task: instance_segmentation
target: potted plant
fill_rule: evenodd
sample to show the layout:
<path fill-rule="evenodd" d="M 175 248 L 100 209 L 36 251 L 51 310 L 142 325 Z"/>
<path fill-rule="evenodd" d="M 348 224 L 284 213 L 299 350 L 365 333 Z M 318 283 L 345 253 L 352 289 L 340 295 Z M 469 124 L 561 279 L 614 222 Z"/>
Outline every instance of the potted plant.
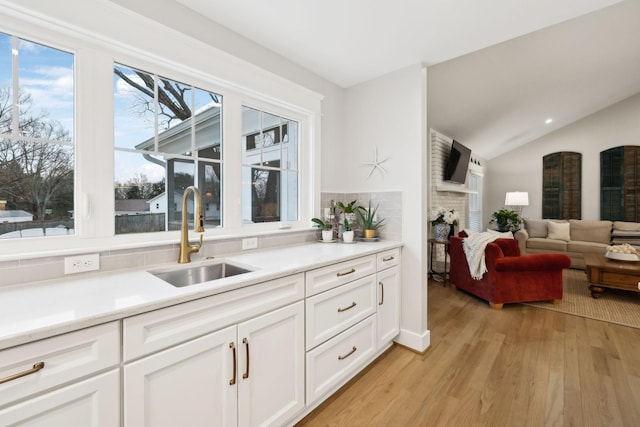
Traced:
<path fill-rule="evenodd" d="M 346 204 L 342 202 L 337 202 L 337 206 L 342 210 L 343 216 L 344 219 L 348 219 L 352 224 L 357 220 L 356 213 L 358 211 L 364 210 L 363 206 L 356 205 L 357 201 L 358 200 L 354 200 Z"/>
<path fill-rule="evenodd" d="M 458 213 L 453 209 L 447 209 L 443 207 L 438 207 L 429 211 L 429 219 L 434 228 L 434 238 L 438 241 L 447 241 L 451 227 L 458 225 L 459 219 Z"/>
<path fill-rule="evenodd" d="M 496 224 L 498 231 L 517 231 L 522 223 L 523 222 L 516 211 L 510 210 L 504 208 L 492 213 L 490 224 Z"/>
<path fill-rule="evenodd" d="M 378 228 L 383 227 L 384 219 L 376 220 L 376 213 L 379 206 L 378 204 L 373 210 L 371 207 L 371 202 L 369 202 L 368 209 L 364 208 L 357 211 L 358 215 L 360 218 L 363 229 L 363 237 L 367 239 L 375 238 L 377 233 Z"/>
<path fill-rule="evenodd" d="M 314 222 L 316 227 L 322 230 L 322 240 L 326 242 L 327 241 L 333 241 L 333 232 L 332 228 L 333 228 L 332 224 L 330 222 L 326 222 L 319 218 L 312 218 L 312 222 Z"/>
<path fill-rule="evenodd" d="M 343 241 L 346 243 L 353 243 L 354 239 L 354 231 L 352 225 L 346 217 L 345 217 L 343 225 Z"/>

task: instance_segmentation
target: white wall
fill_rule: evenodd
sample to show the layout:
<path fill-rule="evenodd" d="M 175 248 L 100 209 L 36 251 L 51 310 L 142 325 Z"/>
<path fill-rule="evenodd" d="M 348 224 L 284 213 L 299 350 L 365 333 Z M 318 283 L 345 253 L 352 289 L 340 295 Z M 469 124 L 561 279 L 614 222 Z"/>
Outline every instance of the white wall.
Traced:
<path fill-rule="evenodd" d="M 427 182 L 426 103 L 426 71 L 419 65 L 414 65 L 350 88 L 346 91 L 345 104 L 344 143 L 338 150 L 327 153 L 332 161 L 324 164 L 323 172 L 331 174 L 325 179 L 329 187 L 323 187 L 324 191 L 338 190 L 351 193 L 370 191 L 403 191 L 402 221 L 403 251 L 402 286 L 402 314 L 400 343 L 422 352 L 429 344 L 429 332 L 427 328 L 427 288 L 426 227 L 425 222 Z M 375 148 L 377 148 L 379 160 L 387 159 L 382 165 L 387 171 L 386 175 L 376 170 L 368 177 L 371 167 L 362 163 L 373 161 Z"/>
<path fill-rule="evenodd" d="M 608 148 L 625 145 L 640 145 L 640 94 L 627 99 L 541 138 L 489 161 L 486 175 L 485 210 L 485 222 L 488 223 L 491 213 L 503 206 L 506 191 L 528 191 L 530 205 L 524 208 L 523 217 L 542 218 L 542 159 L 544 155 L 560 151 L 572 151 L 582 153 L 582 219 L 599 219 L 600 207 L 600 152 Z"/>

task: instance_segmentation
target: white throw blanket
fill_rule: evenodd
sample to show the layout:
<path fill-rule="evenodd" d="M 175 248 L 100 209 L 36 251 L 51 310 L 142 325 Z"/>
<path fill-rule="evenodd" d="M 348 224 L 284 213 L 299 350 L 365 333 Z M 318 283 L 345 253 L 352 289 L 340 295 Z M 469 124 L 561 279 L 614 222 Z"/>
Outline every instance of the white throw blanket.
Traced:
<path fill-rule="evenodd" d="M 482 232 L 478 233 L 475 233 L 463 239 L 463 249 L 465 253 L 472 278 L 479 281 L 487 270 L 485 259 L 485 250 L 488 243 L 492 242 L 501 237 L 502 236 L 487 232 Z"/>

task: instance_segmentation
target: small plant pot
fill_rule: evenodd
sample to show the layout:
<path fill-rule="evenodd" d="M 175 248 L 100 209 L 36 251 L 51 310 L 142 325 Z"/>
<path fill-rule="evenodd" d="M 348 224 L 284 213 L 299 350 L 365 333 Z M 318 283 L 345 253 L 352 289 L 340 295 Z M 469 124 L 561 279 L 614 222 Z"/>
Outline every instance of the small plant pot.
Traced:
<path fill-rule="evenodd" d="M 371 239 L 375 238 L 377 234 L 377 230 L 373 229 L 366 229 L 364 230 L 363 231 L 363 238 L 370 239 Z"/>
<path fill-rule="evenodd" d="M 325 241 L 332 241 L 333 239 L 333 230 L 322 230 L 322 240 Z"/>
<path fill-rule="evenodd" d="M 350 231 L 345 231 L 343 234 L 343 239 L 345 243 L 352 243 L 354 240 L 354 231 L 352 230 Z"/>

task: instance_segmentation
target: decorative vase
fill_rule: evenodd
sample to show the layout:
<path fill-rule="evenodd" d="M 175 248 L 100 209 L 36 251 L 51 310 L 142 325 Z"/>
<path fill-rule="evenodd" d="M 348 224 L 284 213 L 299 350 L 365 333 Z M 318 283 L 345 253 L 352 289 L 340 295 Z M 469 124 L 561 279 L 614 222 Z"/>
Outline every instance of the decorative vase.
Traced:
<path fill-rule="evenodd" d="M 346 243 L 352 243 L 354 240 L 354 231 L 352 230 L 348 231 L 344 231 L 343 234 L 343 241 Z"/>
<path fill-rule="evenodd" d="M 322 230 L 322 240 L 325 241 L 333 241 L 333 230 Z"/>
<path fill-rule="evenodd" d="M 450 224 L 439 223 L 441 224 L 435 224 L 434 227 L 434 237 L 436 241 L 445 242 L 448 238 L 450 228 Z"/>
<path fill-rule="evenodd" d="M 368 239 L 372 239 L 376 237 L 376 231 L 378 230 L 372 229 L 364 229 L 363 232 L 363 238 Z"/>

